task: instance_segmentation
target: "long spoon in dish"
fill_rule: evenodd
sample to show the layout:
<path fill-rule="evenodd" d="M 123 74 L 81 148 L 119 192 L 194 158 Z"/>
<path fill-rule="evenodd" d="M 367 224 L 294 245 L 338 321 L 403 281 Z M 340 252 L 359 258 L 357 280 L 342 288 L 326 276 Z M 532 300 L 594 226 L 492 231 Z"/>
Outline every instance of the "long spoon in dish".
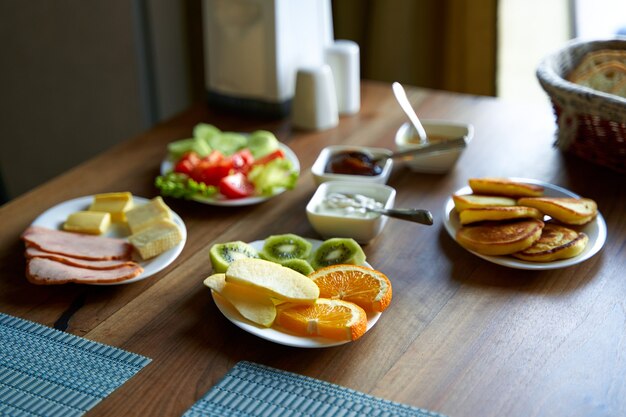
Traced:
<path fill-rule="evenodd" d="M 412 124 L 419 138 L 421 143 L 428 143 L 428 138 L 426 132 L 417 115 L 415 111 L 411 105 L 406 94 L 405 90 L 401 84 L 395 81 L 392 85 L 392 89 L 397 100 L 400 106 L 408 117 Z"/>
<path fill-rule="evenodd" d="M 366 205 L 365 210 L 381 214 L 389 217 L 401 219 L 426 225 L 433 225 L 433 217 L 430 211 L 421 209 L 380 209 L 368 207 Z"/>
<path fill-rule="evenodd" d="M 388 159 L 400 159 L 412 156 L 428 154 L 433 154 L 450 150 L 455 149 L 463 148 L 467 146 L 465 137 L 461 137 L 442 141 L 429 143 L 421 147 L 402 151 L 394 152 L 389 155 L 382 155 L 371 158 L 374 163 Z"/>
<path fill-rule="evenodd" d="M 376 213 L 390 217 L 409 221 L 427 225 L 433 225 L 433 218 L 431 212 L 423 209 L 409 208 L 388 208 L 390 209 L 374 207 L 370 204 L 364 204 L 357 207 L 373 213 Z M 338 197 L 358 200 L 363 197 L 357 194 L 346 193 L 348 194 L 338 193 Z M 330 201 L 328 202 L 334 205 L 334 202 Z M 340 205 L 337 207 L 345 207 Z"/>

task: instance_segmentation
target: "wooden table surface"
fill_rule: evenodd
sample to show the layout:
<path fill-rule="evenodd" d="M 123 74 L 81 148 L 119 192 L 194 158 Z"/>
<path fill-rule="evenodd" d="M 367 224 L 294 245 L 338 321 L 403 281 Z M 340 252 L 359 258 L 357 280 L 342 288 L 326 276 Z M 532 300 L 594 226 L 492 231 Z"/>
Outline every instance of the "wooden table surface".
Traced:
<path fill-rule="evenodd" d="M 503 102 L 497 99 L 409 88 L 409 96 L 421 117 L 472 123 L 476 135 L 454 170 L 445 175 L 416 174 L 397 164 L 388 183 L 397 190 L 396 206 L 426 208 L 433 212 L 436 225 L 429 227 L 391 219 L 381 235 L 364 248 L 370 263 L 391 278 L 394 298 L 375 327 L 359 340 L 339 347 L 319 349 L 291 348 L 263 340 L 236 327 L 221 315 L 201 281 L 212 272 L 207 250 L 214 243 L 234 240 L 253 241 L 274 234 L 290 232 L 313 238 L 319 238 L 306 220 L 305 207 L 315 188 L 310 168 L 321 148 L 341 143 L 393 147 L 394 132 L 406 120 L 386 83 L 363 82 L 361 112 L 341 119 L 339 127 L 321 132 L 305 132 L 292 129 L 288 120 L 270 122 L 216 113 L 199 104 L 179 116 L 88 161 L 0 208 L 0 311 L 148 356 L 151 363 L 87 414 L 93 416 L 178 416 L 190 407 L 238 361 L 247 360 L 336 383 L 377 396 L 429 409 L 454 417 L 497 416 L 626 416 L 626 178 L 562 153 L 552 147 L 555 126 L 550 106 Z M 196 122 L 212 123 L 224 130 L 270 129 L 298 155 L 303 170 L 296 189 L 259 205 L 234 208 L 215 207 L 188 201 L 165 199 L 186 223 L 189 238 L 181 255 L 168 268 L 151 278 L 125 286 L 33 286 L 25 280 L 21 232 L 42 212 L 63 200 L 96 193 L 127 190 L 144 198 L 158 195 L 153 183 L 168 142 L 188 136 Z M 602 251 L 585 262 L 565 269 L 543 271 L 518 270 L 495 265 L 468 253 L 450 238 L 443 226 L 443 205 L 452 192 L 466 185 L 469 177 L 508 176 L 532 178 L 555 184 L 597 201 L 608 227 L 608 238 Z"/>

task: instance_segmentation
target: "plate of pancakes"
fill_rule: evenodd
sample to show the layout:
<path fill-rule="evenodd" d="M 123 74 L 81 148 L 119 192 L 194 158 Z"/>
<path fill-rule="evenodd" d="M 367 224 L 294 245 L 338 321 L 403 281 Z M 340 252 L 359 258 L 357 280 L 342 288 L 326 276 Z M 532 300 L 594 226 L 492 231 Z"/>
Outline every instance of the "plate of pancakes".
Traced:
<path fill-rule="evenodd" d="M 496 264 L 513 268 L 532 270 L 546 270 L 572 266 L 588 259 L 600 251 L 606 241 L 607 233 L 606 224 L 594 201 L 555 185 L 533 179 L 519 178 L 498 178 L 487 177 L 469 179 L 469 185 L 458 190 L 446 201 L 444 208 L 444 226 L 452 238 L 463 247 L 477 256 Z"/>

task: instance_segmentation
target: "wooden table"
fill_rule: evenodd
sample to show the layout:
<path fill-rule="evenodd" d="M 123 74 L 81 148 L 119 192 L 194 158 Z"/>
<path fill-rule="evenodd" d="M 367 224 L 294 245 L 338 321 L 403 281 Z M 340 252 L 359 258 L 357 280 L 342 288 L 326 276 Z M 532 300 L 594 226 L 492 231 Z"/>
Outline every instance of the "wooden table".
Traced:
<path fill-rule="evenodd" d="M 315 133 L 292 130 L 289 121 L 270 122 L 215 113 L 201 105 L 89 161 L 0 208 L 0 311 L 148 356 L 154 361 L 92 410 L 89 415 L 179 416 L 208 390 L 238 361 L 248 360 L 347 386 L 370 394 L 440 412 L 452 416 L 626 416 L 626 184 L 623 176 L 560 153 L 552 147 L 555 125 L 547 100 L 545 106 L 515 104 L 493 99 L 410 88 L 409 96 L 422 118 L 438 118 L 473 123 L 476 136 L 454 170 L 446 175 L 417 174 L 397 165 L 388 183 L 397 189 L 396 206 L 430 209 L 436 220 L 432 228 L 391 219 L 382 234 L 364 249 L 371 264 L 391 277 L 394 293 L 392 303 L 375 327 L 357 342 L 327 349 L 301 349 L 282 346 L 258 338 L 235 327 L 219 313 L 202 281 L 212 271 L 207 252 L 213 243 L 233 240 L 254 241 L 272 234 L 291 232 L 314 238 L 318 237 L 306 220 L 305 207 L 315 188 L 309 167 L 324 146 L 349 143 L 393 148 L 394 133 L 405 119 L 387 84 L 364 82 L 361 111 L 355 116 L 342 118 L 338 128 Z M 212 122 L 224 130 L 270 129 L 298 155 L 303 169 L 296 189 L 259 205 L 236 208 L 215 207 L 167 198 L 168 205 L 184 219 L 189 233 L 187 243 L 180 257 L 157 276 L 130 285 L 41 287 L 29 284 L 24 277 L 23 245 L 18 237 L 37 215 L 55 204 L 74 197 L 103 192 L 127 190 L 146 198 L 158 194 L 153 185 L 167 142 L 189 136 L 196 122 Z M 608 224 L 608 239 L 602 251 L 584 263 L 566 269 L 533 272 L 497 266 L 468 253 L 450 238 L 442 226 L 443 204 L 450 194 L 477 176 L 511 176 L 533 178 L 556 184 L 596 200 Z"/>

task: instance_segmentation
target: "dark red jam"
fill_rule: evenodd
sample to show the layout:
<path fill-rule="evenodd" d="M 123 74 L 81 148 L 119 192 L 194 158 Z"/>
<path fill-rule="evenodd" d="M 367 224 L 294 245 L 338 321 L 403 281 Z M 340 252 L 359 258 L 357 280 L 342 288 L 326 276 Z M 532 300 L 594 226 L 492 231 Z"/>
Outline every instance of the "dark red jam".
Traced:
<path fill-rule="evenodd" d="M 343 151 L 331 155 L 325 168 L 325 172 L 329 173 L 338 174 L 373 176 L 381 175 L 382 167 L 372 160 L 370 156 L 362 152 L 356 151 Z"/>

